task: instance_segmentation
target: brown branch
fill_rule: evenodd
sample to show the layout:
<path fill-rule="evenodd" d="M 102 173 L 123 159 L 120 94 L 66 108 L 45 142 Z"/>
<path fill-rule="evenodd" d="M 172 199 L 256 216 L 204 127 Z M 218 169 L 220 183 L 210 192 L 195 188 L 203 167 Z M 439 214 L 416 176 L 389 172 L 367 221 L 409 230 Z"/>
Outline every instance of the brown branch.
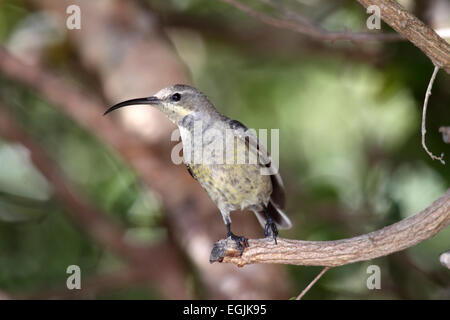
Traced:
<path fill-rule="evenodd" d="M 356 0 L 365 7 L 376 5 L 381 9 L 381 18 L 396 31 L 410 41 L 427 55 L 435 65 L 443 69 L 448 73 L 450 73 L 450 44 L 439 36 L 437 33 L 404 8 L 397 2 L 392 0 L 391 0 Z"/>
<path fill-rule="evenodd" d="M 0 135 L 11 141 L 22 144 L 29 150 L 32 162 L 53 186 L 53 190 L 58 198 L 66 207 L 69 215 L 76 222 L 95 240 L 101 245 L 127 259 L 135 269 L 146 270 L 147 280 L 158 283 L 161 290 L 168 298 L 184 298 L 188 297 L 184 287 L 184 275 L 176 254 L 171 246 L 165 245 L 150 247 L 137 246 L 124 240 L 124 232 L 120 227 L 111 221 L 101 212 L 86 201 L 68 182 L 64 175 L 53 161 L 20 127 L 4 108 L 0 106 Z M 161 264 L 165 265 L 165 268 L 160 268 Z"/>
<path fill-rule="evenodd" d="M 431 95 L 431 92 L 435 78 L 439 69 L 439 67 L 435 66 L 427 88 L 424 100 L 422 115 L 421 134 L 421 138 L 422 146 L 429 156 L 434 160 L 438 160 L 443 164 L 445 164 L 445 161 L 443 159 L 444 154 L 442 152 L 440 157 L 436 156 L 432 153 L 431 153 L 426 145 L 425 139 L 426 131 L 426 116 L 429 96 Z"/>
<path fill-rule="evenodd" d="M 233 263 L 239 266 L 256 263 L 270 263 L 317 266 L 338 266 L 360 261 L 369 260 L 403 250 L 432 237 L 450 224 L 450 188 L 444 195 L 420 213 L 379 230 L 352 238 L 333 241 L 308 241 L 284 239 L 279 239 L 276 246 L 272 239 L 249 239 L 249 247 L 240 255 L 235 242 L 229 239 L 220 240 L 215 245 L 211 254 L 210 261 Z"/>
<path fill-rule="evenodd" d="M 284 18 L 281 19 L 266 15 L 251 8 L 237 0 L 220 0 L 231 5 L 266 24 L 279 28 L 290 30 L 316 39 L 336 41 L 339 40 L 347 40 L 355 42 L 370 41 L 395 41 L 402 40 L 402 37 L 394 33 L 382 33 L 362 32 L 340 31 L 329 31 L 313 23 L 306 18 L 299 15 L 291 13 L 295 20 Z"/>
<path fill-rule="evenodd" d="M 331 268 L 329 267 L 325 267 L 311 282 L 296 298 L 296 300 L 301 300 L 303 296 L 307 293 L 318 280 Z"/>

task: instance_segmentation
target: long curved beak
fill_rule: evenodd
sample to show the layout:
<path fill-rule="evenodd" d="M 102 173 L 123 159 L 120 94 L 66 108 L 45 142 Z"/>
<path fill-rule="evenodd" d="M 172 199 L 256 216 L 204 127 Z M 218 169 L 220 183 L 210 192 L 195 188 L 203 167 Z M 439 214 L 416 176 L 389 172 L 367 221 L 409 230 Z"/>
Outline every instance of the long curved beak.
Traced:
<path fill-rule="evenodd" d="M 105 111 L 103 115 L 105 115 L 119 108 L 126 106 L 144 104 L 157 105 L 161 103 L 160 99 L 154 96 L 149 97 L 133 99 L 121 102 L 109 108 L 109 109 Z"/>

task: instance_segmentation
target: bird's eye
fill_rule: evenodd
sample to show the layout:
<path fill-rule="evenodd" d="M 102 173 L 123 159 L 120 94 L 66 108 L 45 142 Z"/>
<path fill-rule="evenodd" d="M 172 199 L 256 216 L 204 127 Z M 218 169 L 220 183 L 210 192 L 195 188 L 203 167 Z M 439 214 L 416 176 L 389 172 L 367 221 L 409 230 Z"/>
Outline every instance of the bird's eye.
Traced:
<path fill-rule="evenodd" d="M 171 96 L 171 100 L 176 102 L 180 100 L 181 99 L 181 95 L 178 93 L 176 93 Z"/>

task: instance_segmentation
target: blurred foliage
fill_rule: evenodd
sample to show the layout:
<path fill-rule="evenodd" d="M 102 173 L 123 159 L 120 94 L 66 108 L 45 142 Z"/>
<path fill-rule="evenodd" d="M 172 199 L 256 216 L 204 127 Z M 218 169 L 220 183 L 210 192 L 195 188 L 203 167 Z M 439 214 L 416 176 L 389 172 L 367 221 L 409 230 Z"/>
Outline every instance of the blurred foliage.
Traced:
<path fill-rule="evenodd" d="M 376 229 L 418 212 L 440 196 L 450 185 L 450 168 L 430 159 L 420 146 L 420 123 L 422 102 L 433 66 L 419 50 L 405 42 L 385 45 L 390 54 L 381 67 L 319 52 L 298 57 L 245 51 L 234 44 L 182 28 L 171 28 L 168 33 L 177 51 L 189 69 L 195 85 L 208 94 L 220 111 L 252 128 L 280 128 L 281 172 L 287 185 L 288 211 L 294 222 L 294 229 L 283 232 L 283 236 L 302 239 L 328 240 L 352 236 Z M 65 216 L 63 207 L 54 199 L 52 188 L 32 165 L 24 147 L 0 141 L 0 289 L 11 293 L 26 294 L 64 286 L 67 265 L 76 264 L 82 268 L 83 276 L 98 274 L 121 267 L 121 261 L 110 253 L 98 247 Z M 32 135 L 54 158 L 71 180 L 97 206 L 128 227 L 127 233 L 133 240 L 149 243 L 163 239 L 166 235 L 160 204 L 151 192 L 141 185 L 134 173 L 112 151 L 50 105 L 40 96 L 0 75 L 0 97 Z M 449 272 L 440 267 L 438 254 L 449 249 L 450 233 L 449 229 L 401 254 L 329 270 L 305 298 L 354 299 L 449 298 Z M 259 23 L 220 1 L 190 0 L 148 1 L 149 6 L 162 15 L 215 16 L 220 22 L 257 27 Z M 434 153 L 446 152 L 446 160 L 450 163 L 450 151 L 436 130 L 450 119 L 450 79 L 441 71 L 434 85 L 427 118 L 427 144 Z M 4 45 L 13 37 L 16 27 L 31 14 L 24 1 L 1 1 L 0 6 L 0 39 Z M 323 22 L 330 28 L 348 27 L 361 30 L 364 13 L 360 7 L 346 3 Z M 67 41 L 61 41 L 58 50 L 52 49 L 53 65 L 66 73 L 75 82 L 77 74 L 72 61 L 73 55 Z M 292 295 L 298 294 L 318 272 L 320 268 L 290 267 Z M 156 293 L 137 287 L 104 294 L 98 298 L 156 298 Z M 382 268 L 382 290 L 371 291 L 366 289 L 367 267 L 375 263 Z M 296 3 L 303 10 L 311 10 L 308 5 Z"/>

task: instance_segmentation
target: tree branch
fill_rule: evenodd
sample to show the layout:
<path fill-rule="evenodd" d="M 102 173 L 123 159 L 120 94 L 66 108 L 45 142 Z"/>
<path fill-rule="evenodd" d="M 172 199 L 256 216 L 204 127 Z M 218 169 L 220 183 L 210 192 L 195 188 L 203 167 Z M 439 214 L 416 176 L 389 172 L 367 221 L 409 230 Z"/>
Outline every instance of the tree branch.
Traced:
<path fill-rule="evenodd" d="M 318 280 L 331 268 L 329 267 L 325 267 L 311 282 L 296 298 L 296 300 L 301 300 L 303 296 L 307 293 Z"/>
<path fill-rule="evenodd" d="M 220 240 L 215 244 L 210 257 L 210 262 L 220 262 L 233 263 L 239 266 L 257 263 L 269 263 L 316 266 L 339 266 L 359 261 L 369 260 L 403 250 L 432 237 L 450 224 L 450 188 L 444 195 L 420 213 L 379 230 L 352 238 L 333 241 L 308 241 L 284 239 L 279 239 L 276 246 L 272 239 L 250 239 L 248 248 L 240 255 L 235 242 L 229 239 Z"/>
<path fill-rule="evenodd" d="M 435 31 L 425 24 L 395 1 L 391 0 L 356 0 L 366 8 L 372 5 L 378 6 L 381 10 L 381 18 L 396 31 L 410 41 L 427 55 L 435 65 L 443 69 L 450 74 L 450 44 L 440 37 Z"/>
<path fill-rule="evenodd" d="M 304 35 L 310 37 L 322 40 L 329 40 L 333 41 L 340 40 L 349 40 L 354 42 L 371 41 L 379 40 L 388 41 L 395 41 L 402 40 L 402 37 L 394 33 L 382 33 L 362 32 L 340 31 L 329 31 L 313 23 L 306 18 L 292 12 L 289 15 L 293 17 L 295 20 L 284 18 L 281 19 L 266 15 L 251 8 L 237 0 L 221 0 L 221 1 L 229 4 L 266 24 L 279 28 L 290 30 Z"/>

